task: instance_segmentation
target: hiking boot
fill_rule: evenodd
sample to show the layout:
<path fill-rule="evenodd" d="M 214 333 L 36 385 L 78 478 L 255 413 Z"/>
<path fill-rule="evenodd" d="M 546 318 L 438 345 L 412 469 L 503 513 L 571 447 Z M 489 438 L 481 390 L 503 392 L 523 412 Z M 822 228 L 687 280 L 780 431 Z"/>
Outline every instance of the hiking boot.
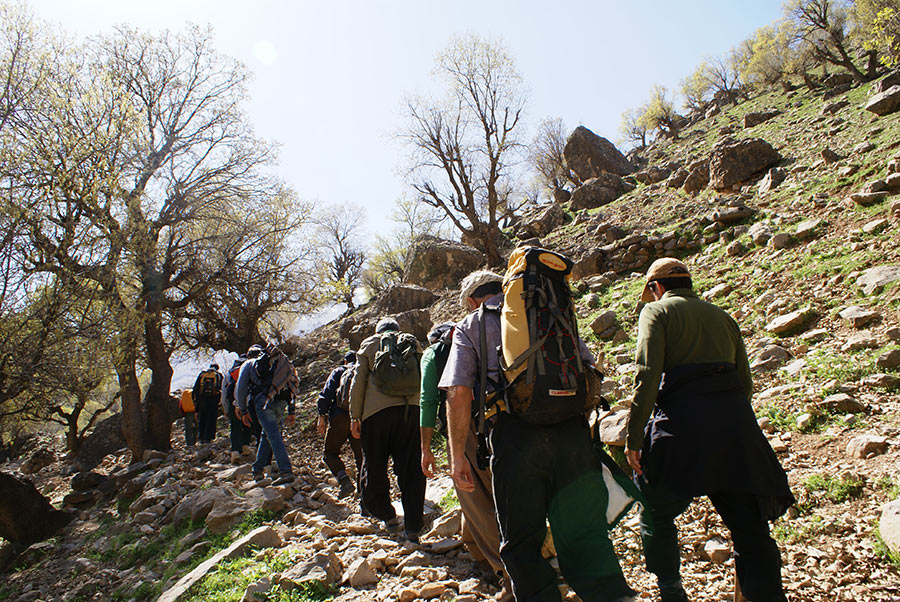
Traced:
<path fill-rule="evenodd" d="M 340 489 L 338 497 L 342 499 L 351 496 L 355 493 L 355 487 L 352 481 L 348 476 L 345 476 L 340 479 Z"/>
<path fill-rule="evenodd" d="M 263 471 L 253 471 L 252 474 L 253 479 L 257 482 L 258 482 L 262 481 L 265 477 L 265 475 Z"/>
<path fill-rule="evenodd" d="M 405 529 L 404 534 L 405 539 L 414 544 L 419 544 L 419 535 L 418 531 L 406 530 Z"/>
<path fill-rule="evenodd" d="M 231 454 L 231 463 L 235 465 L 239 465 L 241 462 L 241 454 L 237 451 L 232 451 Z"/>
<path fill-rule="evenodd" d="M 295 479 L 294 473 L 283 473 L 274 480 L 271 485 L 274 486 L 286 485 L 292 483 Z"/>
<path fill-rule="evenodd" d="M 398 533 L 401 529 L 401 523 L 400 518 L 396 516 L 388 520 L 384 521 L 384 527 L 387 532 L 392 533 Z"/>
<path fill-rule="evenodd" d="M 248 456 L 252 454 L 255 454 L 255 449 L 254 449 L 247 445 L 243 445 L 241 451 L 241 455 L 246 455 Z"/>

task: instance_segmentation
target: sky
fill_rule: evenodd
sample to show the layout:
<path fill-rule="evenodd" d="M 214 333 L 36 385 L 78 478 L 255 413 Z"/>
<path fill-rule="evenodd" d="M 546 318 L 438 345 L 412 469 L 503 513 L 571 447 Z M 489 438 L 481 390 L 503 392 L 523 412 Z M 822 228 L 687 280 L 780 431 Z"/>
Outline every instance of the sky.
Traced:
<path fill-rule="evenodd" d="M 615 142 L 622 112 L 645 102 L 654 83 L 673 89 L 707 56 L 721 56 L 757 28 L 778 19 L 782 0 L 625 0 L 613 1 L 457 0 L 439 3 L 427 0 L 241 0 L 26 0 L 38 16 L 57 24 L 76 38 L 110 31 L 115 24 L 126 23 L 148 31 L 182 30 L 187 22 L 212 27 L 218 51 L 242 61 L 254 74 L 247 113 L 259 137 L 280 144 L 279 174 L 303 199 L 328 204 L 352 203 L 364 209 L 369 236 L 390 230 L 394 203 L 411 189 L 403 176 L 404 148 L 395 135 L 403 127 L 402 101 L 407 95 L 437 93 L 433 60 L 456 35 L 472 33 L 504 42 L 529 90 L 526 121 L 530 133 L 543 118 L 562 118 L 569 131 L 580 124 Z"/>

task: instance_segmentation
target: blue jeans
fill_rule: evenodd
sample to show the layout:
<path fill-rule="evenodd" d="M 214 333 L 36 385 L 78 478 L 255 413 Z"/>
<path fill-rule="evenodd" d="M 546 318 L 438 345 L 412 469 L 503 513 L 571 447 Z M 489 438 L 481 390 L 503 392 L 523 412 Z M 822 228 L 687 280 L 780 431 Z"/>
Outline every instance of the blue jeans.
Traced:
<path fill-rule="evenodd" d="M 291 465 L 282 436 L 281 430 L 286 402 L 273 400 L 268 403 L 268 407 L 264 408 L 265 398 L 254 399 L 258 421 L 262 429 L 262 435 L 259 442 L 256 459 L 252 466 L 252 472 L 262 472 L 265 466 L 269 461 L 270 455 L 274 455 L 280 474 L 292 474 Z"/>

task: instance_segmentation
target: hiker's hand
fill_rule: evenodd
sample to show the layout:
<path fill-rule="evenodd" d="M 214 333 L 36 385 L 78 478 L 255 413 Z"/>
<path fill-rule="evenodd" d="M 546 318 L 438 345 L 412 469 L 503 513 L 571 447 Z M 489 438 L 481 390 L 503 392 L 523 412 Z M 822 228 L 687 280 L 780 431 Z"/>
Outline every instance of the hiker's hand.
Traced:
<path fill-rule="evenodd" d="M 252 423 L 252 420 L 249 412 L 242 412 L 239 408 L 235 407 L 235 414 L 238 419 L 247 427 L 251 427 Z"/>
<path fill-rule="evenodd" d="M 423 474 L 428 478 L 432 478 L 436 469 L 435 457 L 430 449 L 423 449 L 422 452 L 421 466 Z"/>
<path fill-rule="evenodd" d="M 468 460 L 463 455 L 457 460 L 452 460 L 452 471 L 451 475 L 457 487 L 464 492 L 473 492 L 475 488 Z"/>
<path fill-rule="evenodd" d="M 634 470 L 636 474 L 641 475 L 643 474 L 640 462 L 641 454 L 641 450 L 631 450 L 626 448 L 625 452 L 626 458 L 630 467 Z"/>
<path fill-rule="evenodd" d="M 360 421 L 357 419 L 351 419 L 350 428 L 351 426 L 351 434 L 353 438 L 360 439 L 361 437 L 361 430 Z"/>
<path fill-rule="evenodd" d="M 324 436 L 326 432 L 327 423 L 325 415 L 319 415 L 317 419 L 317 430 L 318 434 Z"/>
<path fill-rule="evenodd" d="M 296 416 L 293 414 L 289 414 L 285 417 L 284 422 L 285 426 L 289 427 L 293 427 L 296 422 Z"/>

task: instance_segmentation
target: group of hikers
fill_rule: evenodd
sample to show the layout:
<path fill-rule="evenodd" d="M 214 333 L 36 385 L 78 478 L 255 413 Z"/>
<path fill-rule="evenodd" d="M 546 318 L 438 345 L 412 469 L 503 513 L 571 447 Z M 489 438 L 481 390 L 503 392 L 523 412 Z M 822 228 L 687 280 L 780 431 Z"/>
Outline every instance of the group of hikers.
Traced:
<path fill-rule="evenodd" d="M 561 601 L 557 572 L 543 554 L 548 522 L 562 577 L 583 601 L 618 602 L 637 600 L 637 593 L 627 584 L 608 533 L 635 501 L 641 504 L 640 530 L 647 570 L 655 575 L 662 602 L 689 600 L 681 579 L 677 519 L 696 497 L 707 496 L 733 536 L 736 587 L 749 602 L 784 602 L 780 552 L 768 528 L 794 502 L 785 473 L 757 423 L 751 404 L 752 384 L 746 351 L 739 327 L 730 314 L 696 296 L 686 264 L 670 257 L 655 261 L 646 272 L 635 355 L 636 370 L 624 453 L 631 475 L 609 457 L 588 419 L 604 401 L 600 394 L 601 375 L 589 350 L 580 337 L 568 279 L 573 262 L 547 249 L 524 247 L 513 251 L 505 276 L 481 269 L 462 280 L 459 301 L 466 314 L 460 321 L 432 327 L 425 349 L 391 317 L 381 318 L 372 334 L 331 372 L 317 400 L 319 434 L 324 436 L 324 461 L 339 483 L 341 498 L 359 493 L 360 513 L 416 544 L 423 525 L 426 479 L 435 476 L 436 462 L 432 444 L 435 428 L 446 434 L 451 474 L 463 516 L 463 539 L 471 553 L 504 585 L 500 598 L 522 601 Z M 220 398 L 225 408 L 230 382 L 236 382 L 231 434 L 233 453 L 241 454 L 255 425 L 261 431 L 253 473 L 260 476 L 273 451 L 282 484 L 293 478 L 281 435 L 277 388 L 249 367 L 257 363 L 252 350 L 225 377 Z M 387 470 L 390 459 L 400 492 L 403 521 L 395 515 Z M 351 445 L 357 477 L 352 479 L 340 455 L 344 443 Z"/>

